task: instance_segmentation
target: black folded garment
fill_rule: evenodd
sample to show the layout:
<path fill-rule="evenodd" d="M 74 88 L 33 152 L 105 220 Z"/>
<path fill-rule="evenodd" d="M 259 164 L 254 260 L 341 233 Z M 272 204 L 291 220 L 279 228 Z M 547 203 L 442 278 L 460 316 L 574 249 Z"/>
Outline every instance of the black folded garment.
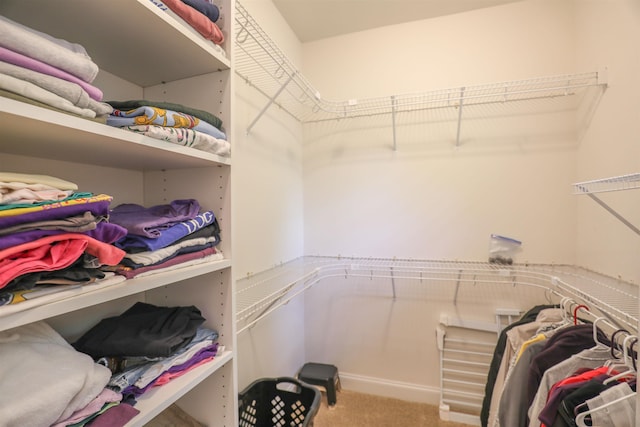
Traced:
<path fill-rule="evenodd" d="M 129 356 L 166 357 L 171 355 L 191 341 L 195 335 L 198 327 L 204 323 L 205 319 L 195 306 L 177 307 L 160 307 L 145 303 L 138 302 L 125 312 L 118 316 L 107 318 L 102 320 L 72 344 L 75 349 L 91 356 L 96 360 L 101 357 Z"/>

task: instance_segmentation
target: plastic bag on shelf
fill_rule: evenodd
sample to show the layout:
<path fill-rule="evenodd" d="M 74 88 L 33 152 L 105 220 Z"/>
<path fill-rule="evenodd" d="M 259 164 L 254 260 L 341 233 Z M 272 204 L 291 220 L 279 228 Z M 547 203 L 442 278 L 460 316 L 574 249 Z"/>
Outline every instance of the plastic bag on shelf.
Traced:
<path fill-rule="evenodd" d="M 512 238 L 495 234 L 491 234 L 489 250 L 489 263 L 512 265 L 513 263 L 515 255 L 521 248 L 522 242 Z"/>

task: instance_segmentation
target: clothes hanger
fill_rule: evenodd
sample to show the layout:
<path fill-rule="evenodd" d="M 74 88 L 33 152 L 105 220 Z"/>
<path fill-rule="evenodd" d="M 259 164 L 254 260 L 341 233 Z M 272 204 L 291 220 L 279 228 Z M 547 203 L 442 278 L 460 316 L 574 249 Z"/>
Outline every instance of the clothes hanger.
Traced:
<path fill-rule="evenodd" d="M 627 367 L 631 364 L 633 366 L 625 371 L 606 379 L 602 384 L 608 384 L 630 375 L 635 376 L 637 375 L 635 358 L 632 356 L 633 352 L 633 346 L 638 342 L 638 338 L 633 335 L 628 335 L 623 342 L 623 360 L 627 363 L 618 366 Z M 584 412 L 580 412 L 582 408 L 586 407 L 589 403 L 585 402 L 578 405 L 574 408 L 574 415 L 576 418 L 576 424 L 582 426 L 593 427 L 587 425 L 585 421 L 586 417 L 591 415 L 593 412 L 598 411 L 625 400 L 630 397 L 636 397 L 635 391 L 633 394 L 626 396 L 607 403 L 601 406 Z M 615 369 L 615 366 L 611 366 L 608 372 L 610 372 Z M 613 333 L 619 332 L 627 332 L 624 330 L 619 330 Z M 627 344 L 628 340 L 632 341 L 628 347 Z M 614 337 L 612 334 L 612 345 L 614 342 Z M 578 421 L 581 420 L 582 424 Z"/>
<path fill-rule="evenodd" d="M 626 333 L 628 336 L 630 333 L 628 330 L 624 329 L 618 329 L 612 334 L 611 339 L 611 354 L 612 360 L 617 360 L 621 359 L 618 357 L 614 354 L 616 349 L 616 335 L 620 333 Z"/>
<path fill-rule="evenodd" d="M 628 350 L 628 342 L 635 340 L 637 341 L 637 337 L 633 335 L 628 335 L 623 341 L 623 364 L 614 365 L 609 366 L 608 373 L 612 373 L 618 367 L 627 369 L 604 380 L 603 383 L 605 385 L 631 375 L 632 376 L 636 376 L 636 371 L 634 367 L 630 356 Z"/>
<path fill-rule="evenodd" d="M 629 333 L 625 330 L 616 330 L 612 335 L 611 340 L 611 344 L 609 350 L 611 357 L 603 363 L 603 367 L 610 368 L 607 373 L 611 375 L 611 366 L 615 364 L 619 365 L 623 359 L 623 355 L 622 353 L 621 346 L 617 345 L 615 339 L 616 339 L 615 334 L 623 332 Z M 618 349 L 618 355 L 615 354 Z"/>
<path fill-rule="evenodd" d="M 598 340 L 598 330 L 597 326 L 598 322 L 608 319 L 605 317 L 599 317 L 594 320 L 592 325 L 593 327 L 593 337 L 595 345 L 602 348 L 606 348 L 607 350 L 610 348 L 608 344 L 603 343 Z"/>
<path fill-rule="evenodd" d="M 632 398 L 636 398 L 636 393 L 630 394 L 611 401 L 607 403 L 597 407 L 584 412 L 579 413 L 576 417 L 575 421 L 578 427 L 592 427 L 591 425 L 587 425 L 585 419 L 588 415 L 589 416 L 594 413 Z"/>
<path fill-rule="evenodd" d="M 586 311 L 590 311 L 588 306 L 587 306 L 583 304 L 579 304 L 573 311 L 573 317 L 574 325 L 577 325 L 578 318 L 577 317 L 577 313 L 580 308 L 586 309 Z"/>
<path fill-rule="evenodd" d="M 562 296 L 560 301 L 559 304 L 560 309 L 561 307 L 562 313 L 562 320 L 564 321 L 566 318 L 565 302 L 567 299 L 567 297 L 566 296 Z"/>
<path fill-rule="evenodd" d="M 545 298 L 549 304 L 555 305 L 553 301 L 553 296 L 561 297 L 561 299 L 564 298 L 561 294 L 554 290 L 549 288 L 545 288 L 544 292 Z"/>
<path fill-rule="evenodd" d="M 560 302 L 560 306 L 562 310 L 562 320 L 564 324 L 566 324 L 570 323 L 569 317 L 568 316 L 567 303 L 569 303 L 569 309 L 571 305 L 572 304 L 576 302 L 569 297 L 563 297 Z"/>

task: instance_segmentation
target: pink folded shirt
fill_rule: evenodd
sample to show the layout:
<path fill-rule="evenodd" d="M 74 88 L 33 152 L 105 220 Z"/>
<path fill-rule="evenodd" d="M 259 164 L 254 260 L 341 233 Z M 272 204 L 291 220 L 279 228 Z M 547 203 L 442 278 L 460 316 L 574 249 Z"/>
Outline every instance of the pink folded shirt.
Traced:
<path fill-rule="evenodd" d="M 205 38 L 212 41 L 216 44 L 220 44 L 224 42 L 224 36 L 219 27 L 206 16 L 197 10 L 179 0 L 162 0 L 163 3 L 188 23 Z"/>
<path fill-rule="evenodd" d="M 85 235 L 76 233 L 67 233 L 46 237 L 26 243 L 10 247 L 0 251 L 0 289 L 4 287 L 14 279 L 26 273 L 45 271 L 56 271 L 70 266 L 85 252 L 97 258 L 101 264 L 116 265 L 120 262 L 126 253 L 122 250 L 114 246 L 97 240 Z"/>

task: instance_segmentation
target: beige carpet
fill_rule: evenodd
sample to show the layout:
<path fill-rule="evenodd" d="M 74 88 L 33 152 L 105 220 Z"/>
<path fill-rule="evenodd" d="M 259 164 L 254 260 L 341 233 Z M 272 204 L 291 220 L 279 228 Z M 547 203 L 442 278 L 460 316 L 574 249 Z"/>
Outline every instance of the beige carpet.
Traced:
<path fill-rule="evenodd" d="M 468 425 L 454 422 L 449 422 L 440 420 L 437 406 L 404 401 L 390 398 L 375 396 L 342 389 L 338 393 L 336 406 L 328 408 L 326 396 L 323 392 L 321 407 L 314 420 L 314 427 L 469 427 Z"/>

